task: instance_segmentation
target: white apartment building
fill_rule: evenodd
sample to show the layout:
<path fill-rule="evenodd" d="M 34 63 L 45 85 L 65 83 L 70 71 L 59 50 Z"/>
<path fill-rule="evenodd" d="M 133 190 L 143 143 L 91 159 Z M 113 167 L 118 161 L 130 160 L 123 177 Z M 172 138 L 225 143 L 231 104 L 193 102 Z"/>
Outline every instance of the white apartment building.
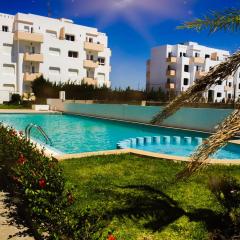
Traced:
<path fill-rule="evenodd" d="M 153 89 L 156 90 L 160 88 L 165 92 L 173 91 L 177 94 L 185 90 L 194 83 L 195 80 L 203 76 L 213 67 L 225 60 L 231 54 L 227 51 L 206 47 L 194 42 L 186 42 L 188 43 L 173 45 L 165 45 L 153 48 L 151 51 L 151 58 L 147 61 L 146 84 L 146 89 L 149 90 Z M 206 101 L 215 102 L 220 102 L 224 100 L 235 98 L 236 101 L 240 96 L 240 68 L 233 76 L 232 76 L 213 86 L 203 95 Z"/>
<path fill-rule="evenodd" d="M 74 24 L 72 20 L 64 19 L 56 19 L 30 14 L 17 13 L 16 15 L 0 14 L 0 103 L 4 101 L 9 101 L 12 93 L 18 93 L 21 95 L 31 92 L 31 82 L 41 75 L 53 82 L 60 82 L 75 81 L 78 83 L 86 83 L 101 86 L 105 85 L 110 88 L 110 82 L 109 75 L 111 71 L 110 61 L 111 51 L 108 47 L 108 39 L 105 33 L 98 32 L 97 28 L 93 28 Z"/>

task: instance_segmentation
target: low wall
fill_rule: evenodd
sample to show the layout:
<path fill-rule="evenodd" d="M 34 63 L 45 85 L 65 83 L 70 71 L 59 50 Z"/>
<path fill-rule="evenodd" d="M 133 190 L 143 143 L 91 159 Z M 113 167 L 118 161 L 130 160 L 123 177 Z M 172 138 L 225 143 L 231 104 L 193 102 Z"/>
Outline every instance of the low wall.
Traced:
<path fill-rule="evenodd" d="M 145 123 L 149 123 L 153 117 L 164 108 L 160 106 L 140 106 L 113 104 L 87 104 L 69 103 L 65 102 L 64 105 L 64 112 L 81 114 L 107 118 L 117 119 L 140 122 Z M 176 127 L 190 129 L 205 131 L 214 131 L 214 127 L 220 123 L 223 119 L 233 111 L 232 109 L 224 109 L 202 108 L 182 108 L 170 117 L 163 122 L 163 126 Z"/>

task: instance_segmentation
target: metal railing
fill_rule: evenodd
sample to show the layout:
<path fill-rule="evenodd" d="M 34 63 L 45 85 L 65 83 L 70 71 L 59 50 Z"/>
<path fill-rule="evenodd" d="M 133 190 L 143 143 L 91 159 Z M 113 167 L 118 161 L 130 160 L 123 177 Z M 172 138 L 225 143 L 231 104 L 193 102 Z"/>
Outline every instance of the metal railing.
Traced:
<path fill-rule="evenodd" d="M 26 139 L 30 140 L 28 139 L 30 139 L 31 130 L 34 128 L 39 131 L 41 135 L 45 138 L 46 144 L 49 144 L 51 147 L 53 144 L 52 140 L 51 140 L 43 129 L 38 125 L 31 123 L 27 125 L 25 129 L 25 133 Z"/>

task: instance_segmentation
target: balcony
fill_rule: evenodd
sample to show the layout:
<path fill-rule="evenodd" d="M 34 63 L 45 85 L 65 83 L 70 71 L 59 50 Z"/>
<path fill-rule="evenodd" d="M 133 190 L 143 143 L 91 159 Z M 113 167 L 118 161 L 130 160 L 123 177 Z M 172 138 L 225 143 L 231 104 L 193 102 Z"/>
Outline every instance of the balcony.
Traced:
<path fill-rule="evenodd" d="M 166 83 L 165 87 L 167 88 L 165 89 L 175 89 L 175 83 Z"/>
<path fill-rule="evenodd" d="M 29 82 L 34 81 L 34 80 L 42 75 L 42 73 L 24 73 L 23 81 Z"/>
<path fill-rule="evenodd" d="M 197 71 L 196 74 L 196 79 L 198 79 L 203 77 L 207 75 L 207 72 L 201 71 Z"/>
<path fill-rule="evenodd" d="M 232 91 L 233 91 L 233 87 L 225 86 L 224 85 L 224 90 L 225 92 Z"/>
<path fill-rule="evenodd" d="M 93 78 L 85 77 L 84 76 L 83 81 L 84 83 L 90 85 L 97 85 L 97 80 Z"/>
<path fill-rule="evenodd" d="M 191 59 L 191 63 L 196 64 L 204 64 L 205 60 L 204 58 L 200 57 L 192 57 Z"/>
<path fill-rule="evenodd" d="M 215 61 L 219 61 L 219 54 L 216 52 L 215 52 L 211 54 L 211 60 Z"/>
<path fill-rule="evenodd" d="M 105 51 L 104 50 L 104 46 L 103 44 L 99 44 L 90 42 L 84 42 L 84 49 L 88 51 L 101 52 Z"/>
<path fill-rule="evenodd" d="M 43 61 L 43 54 L 35 54 L 25 53 L 24 56 L 23 60 L 27 62 L 35 62 L 42 63 Z"/>
<path fill-rule="evenodd" d="M 14 40 L 23 41 L 27 41 L 39 43 L 43 43 L 43 34 L 37 33 L 33 33 L 21 31 L 16 31 L 14 34 Z"/>
<path fill-rule="evenodd" d="M 169 63 L 177 63 L 177 57 L 169 57 L 165 60 Z"/>
<path fill-rule="evenodd" d="M 84 60 L 83 64 L 84 68 L 97 68 L 99 66 L 97 60 L 96 62 L 91 60 Z"/>
<path fill-rule="evenodd" d="M 171 70 L 167 70 L 166 75 L 170 77 L 172 77 L 176 76 L 176 70 L 170 69 Z"/>

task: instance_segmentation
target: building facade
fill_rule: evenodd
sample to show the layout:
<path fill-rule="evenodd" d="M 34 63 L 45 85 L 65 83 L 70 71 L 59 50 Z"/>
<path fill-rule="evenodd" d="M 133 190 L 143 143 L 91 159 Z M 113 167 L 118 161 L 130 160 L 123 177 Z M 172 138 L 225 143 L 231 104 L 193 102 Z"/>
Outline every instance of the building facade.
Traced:
<path fill-rule="evenodd" d="M 109 77 L 111 70 L 110 61 L 111 51 L 108 47 L 108 39 L 105 33 L 98 32 L 97 28 L 92 28 L 74 24 L 72 20 L 64 19 L 56 19 L 30 14 L 25 14 L 19 13 L 15 15 L 0 14 L 0 103 L 4 101 L 9 101 L 12 93 L 18 93 L 21 95 L 31 92 L 31 82 L 41 75 L 53 82 L 60 82 L 75 81 L 78 83 L 85 83 L 97 86 L 105 86 L 110 87 L 110 81 Z"/>
<path fill-rule="evenodd" d="M 206 47 L 194 42 L 186 42 L 188 43 L 173 45 L 165 45 L 153 48 L 151 51 L 151 58 L 147 61 L 146 74 L 146 88 L 149 92 L 152 89 L 157 90 L 160 88 L 165 92 L 175 92 L 177 95 L 193 84 L 195 80 L 207 74 L 208 71 L 213 67 L 226 60 L 231 54 L 227 51 Z M 227 79 L 222 79 L 223 81 L 211 87 L 203 96 L 205 101 L 214 102 L 219 102 L 226 101 L 230 99 L 236 99 L 240 98 L 240 69 L 235 74 Z"/>

